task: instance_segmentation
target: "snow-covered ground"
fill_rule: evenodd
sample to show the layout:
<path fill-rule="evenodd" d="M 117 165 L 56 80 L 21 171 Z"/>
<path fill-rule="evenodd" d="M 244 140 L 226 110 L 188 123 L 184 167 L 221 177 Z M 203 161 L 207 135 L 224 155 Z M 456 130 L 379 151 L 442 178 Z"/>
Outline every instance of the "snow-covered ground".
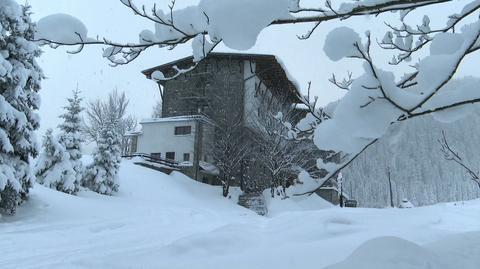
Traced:
<path fill-rule="evenodd" d="M 270 216 L 262 217 L 236 205 L 234 199 L 224 199 L 219 188 L 198 183 L 178 173 L 169 176 L 135 165 L 130 161 L 123 161 L 120 174 L 121 191 L 114 197 L 101 196 L 90 192 L 82 192 L 77 196 L 71 196 L 36 185 L 27 204 L 20 208 L 16 216 L 0 218 L 0 268 L 209 268 L 262 268 L 328 268 L 409 269 L 418 268 L 443 269 L 450 268 L 475 269 L 480 268 L 480 200 L 409 209 L 342 209 L 328 206 L 323 200 L 315 196 L 270 202 Z"/>

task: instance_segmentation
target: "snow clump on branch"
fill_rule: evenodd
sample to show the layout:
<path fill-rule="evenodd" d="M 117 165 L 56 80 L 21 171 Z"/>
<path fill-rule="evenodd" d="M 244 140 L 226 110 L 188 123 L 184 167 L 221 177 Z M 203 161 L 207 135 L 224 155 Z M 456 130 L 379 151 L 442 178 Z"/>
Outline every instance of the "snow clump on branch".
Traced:
<path fill-rule="evenodd" d="M 346 57 L 358 56 L 358 51 L 354 46 L 354 44 L 361 44 L 361 40 L 359 34 L 352 29 L 347 27 L 340 27 L 333 30 L 327 35 L 324 47 L 324 50 L 327 56 L 333 61 L 338 61 Z"/>
<path fill-rule="evenodd" d="M 241 50 L 247 50 L 255 45 L 259 33 L 271 23 L 278 18 L 286 17 L 290 17 L 289 10 L 291 4 L 289 0 L 243 0 L 245 1 L 231 0 L 218 1 L 216 0 L 202 0 L 198 7 L 209 16 L 209 23 L 206 29 L 213 40 L 221 40 L 230 48 Z M 226 12 L 227 9 L 236 12 Z"/>
<path fill-rule="evenodd" d="M 201 0 L 198 6 L 191 6 L 181 9 L 174 10 L 172 5 L 170 12 L 165 13 L 161 10 L 154 8 L 151 14 L 147 14 L 144 7 L 137 7 L 132 0 L 122 0 L 121 2 L 132 10 L 136 14 L 146 18 L 155 23 L 153 31 L 146 29 L 139 33 L 139 44 L 119 44 L 106 40 L 92 40 L 87 38 L 87 29 L 81 21 L 69 15 L 63 14 L 56 14 L 45 17 L 38 22 L 39 29 L 36 38 L 37 40 L 50 41 L 50 45 L 54 47 L 60 45 L 71 45 L 91 41 L 96 44 L 105 44 L 111 46 L 105 50 L 104 57 L 118 64 L 124 64 L 134 59 L 146 48 L 151 45 L 156 44 L 163 47 L 185 42 L 195 37 L 192 46 L 196 62 L 201 60 L 221 41 L 231 48 L 241 50 L 246 50 L 254 46 L 258 36 L 262 30 L 278 19 L 292 18 L 290 11 L 297 1 L 287 0 L 225 0 L 221 1 L 213 0 Z M 116 55 L 122 55 L 128 59 L 116 59 Z M 131 50 L 124 51 L 125 47 Z M 236 12 L 228 12 L 232 9 Z"/>
<path fill-rule="evenodd" d="M 356 153 L 372 141 L 383 136 L 391 124 L 399 120 L 402 115 L 410 116 L 415 113 L 420 113 L 425 110 L 439 108 L 435 105 L 452 104 L 452 95 L 456 94 L 455 101 L 459 102 L 479 97 L 478 93 L 474 94 L 468 85 L 473 86 L 472 83 L 464 83 L 455 91 L 446 91 L 443 87 L 448 85 L 450 74 L 454 74 L 464 55 L 474 44 L 480 30 L 480 23 L 476 22 L 462 27 L 462 32 L 455 34 L 449 34 L 450 38 L 440 37 L 432 42 L 431 54 L 420 61 L 417 66 L 418 72 L 417 78 L 418 84 L 413 86 L 406 90 L 396 85 L 394 74 L 380 69 L 374 65 L 368 51 L 369 44 L 363 44 L 357 39 L 357 35 L 353 30 L 346 28 L 338 28 L 332 31 L 327 37 L 325 48 L 327 55 L 333 60 L 338 60 L 344 57 L 352 56 L 361 58 L 365 61 L 363 66 L 365 73 L 354 81 L 346 95 L 337 105 L 331 119 L 321 123 L 315 131 L 315 143 L 321 149 L 347 153 Z M 436 115 L 438 116 L 451 111 L 446 110 Z M 347 49 L 349 43 L 352 49 Z M 353 41 L 357 46 L 351 45 Z M 449 97 L 448 102 L 444 97 Z"/>
<path fill-rule="evenodd" d="M 88 31 L 86 26 L 78 19 L 72 16 L 67 14 L 60 14 L 53 14 L 45 17 L 39 20 L 37 24 L 37 31 L 35 37 L 36 40 L 51 40 L 59 43 L 66 44 L 72 44 L 84 42 L 88 40 L 87 35 Z"/>

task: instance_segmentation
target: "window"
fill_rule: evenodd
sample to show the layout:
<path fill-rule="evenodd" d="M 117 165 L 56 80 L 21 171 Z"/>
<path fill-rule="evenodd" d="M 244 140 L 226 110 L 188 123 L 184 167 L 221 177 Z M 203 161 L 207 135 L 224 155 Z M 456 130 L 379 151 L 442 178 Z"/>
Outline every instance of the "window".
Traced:
<path fill-rule="evenodd" d="M 191 134 L 191 126 L 179 126 L 175 127 L 174 135 L 175 134 L 176 135 L 186 135 Z"/>
<path fill-rule="evenodd" d="M 185 162 L 189 162 L 190 160 L 190 153 L 184 153 L 183 156 L 183 161 Z"/>
<path fill-rule="evenodd" d="M 152 158 L 160 159 L 161 157 L 161 153 L 152 153 L 150 154 Z"/>
<path fill-rule="evenodd" d="M 175 160 L 175 152 L 166 152 L 166 159 L 171 160 Z"/>

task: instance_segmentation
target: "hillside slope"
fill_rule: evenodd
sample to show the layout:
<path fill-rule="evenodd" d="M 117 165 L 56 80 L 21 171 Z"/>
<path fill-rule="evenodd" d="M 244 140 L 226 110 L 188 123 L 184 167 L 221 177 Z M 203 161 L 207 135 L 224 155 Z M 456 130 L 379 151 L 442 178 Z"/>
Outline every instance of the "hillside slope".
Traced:
<path fill-rule="evenodd" d="M 396 206 L 405 197 L 416 205 L 427 205 L 441 202 L 458 201 L 472 199 L 480 197 L 480 191 L 477 185 L 471 181 L 465 171 L 455 163 L 447 161 L 443 158 L 438 140 L 442 137 L 442 131 L 444 130 L 451 145 L 474 170 L 480 169 L 480 141 L 478 137 L 480 130 L 480 108 L 476 107 L 476 112 L 465 118 L 452 123 L 443 123 L 435 120 L 430 116 L 416 118 L 394 125 L 382 139 L 364 152 L 346 168 L 341 172 L 344 176 L 346 192 L 353 198 L 359 201 L 360 206 L 369 207 L 384 207 L 389 205 L 389 194 L 387 170 L 390 169 L 394 195 L 393 195 Z"/>

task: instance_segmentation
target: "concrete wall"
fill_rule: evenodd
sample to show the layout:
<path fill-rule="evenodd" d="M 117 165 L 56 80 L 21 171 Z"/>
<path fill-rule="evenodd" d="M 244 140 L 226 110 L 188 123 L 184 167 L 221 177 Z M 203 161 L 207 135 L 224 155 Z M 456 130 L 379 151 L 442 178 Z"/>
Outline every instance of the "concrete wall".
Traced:
<path fill-rule="evenodd" d="M 202 127 L 202 141 L 200 146 L 201 150 L 200 156 L 200 160 L 211 163 L 213 162 L 211 147 L 214 142 L 215 127 L 211 124 L 203 122 Z"/>
<path fill-rule="evenodd" d="M 169 121 L 163 122 L 141 123 L 142 127 L 142 134 L 138 137 L 137 146 L 137 153 L 161 153 L 162 158 L 166 158 L 166 152 L 175 152 L 175 161 L 183 162 L 183 153 L 190 153 L 190 161 L 193 161 L 195 141 L 195 121 L 191 120 L 192 121 Z M 174 130 L 176 126 L 186 126 L 188 125 L 192 127 L 192 132 L 188 135 L 175 135 Z"/>

